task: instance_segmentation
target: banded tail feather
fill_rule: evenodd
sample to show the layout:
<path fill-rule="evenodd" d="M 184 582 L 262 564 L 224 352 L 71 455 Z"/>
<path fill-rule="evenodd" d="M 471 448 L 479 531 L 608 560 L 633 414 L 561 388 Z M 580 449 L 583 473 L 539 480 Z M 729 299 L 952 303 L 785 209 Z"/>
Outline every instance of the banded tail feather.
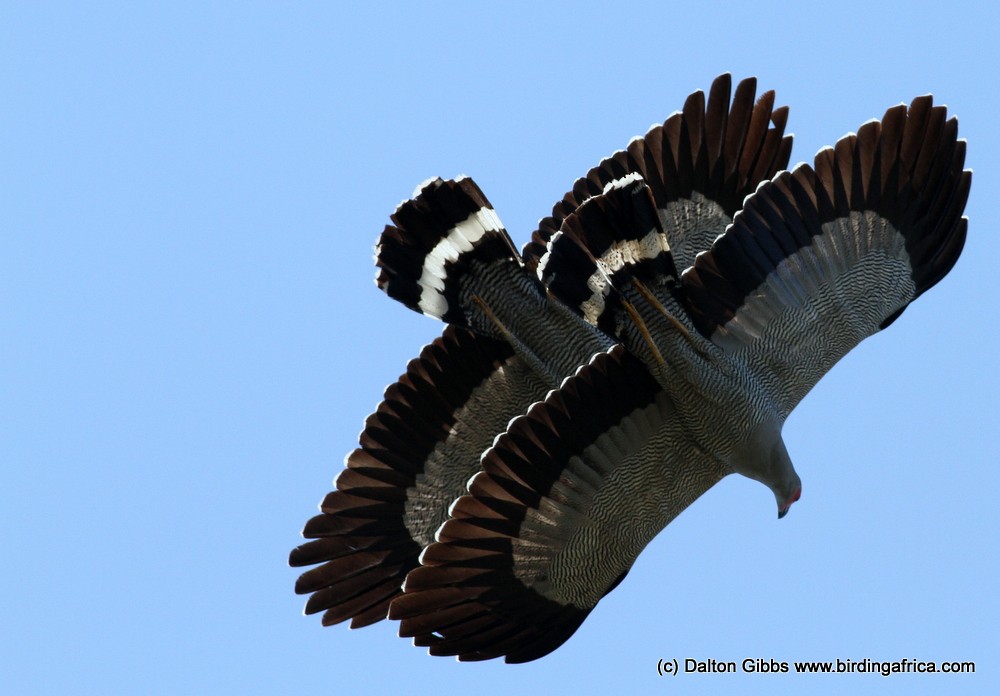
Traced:
<path fill-rule="evenodd" d="M 572 188 L 553 208 L 551 216 L 542 219 L 522 253 L 528 268 L 534 268 L 547 251 L 547 243 L 560 229 L 564 220 L 589 198 L 600 194 L 608 183 L 634 173 L 641 175 L 650 188 L 677 267 L 682 270 L 692 264 L 697 253 L 705 249 L 721 234 L 756 186 L 788 165 L 793 136 L 784 134 L 788 113 L 787 107 L 774 108 L 774 91 L 765 92 L 756 98 L 756 78 L 741 80 L 733 93 L 731 75 L 723 74 L 714 81 L 707 97 L 700 90 L 688 96 L 682 111 L 673 113 L 663 124 L 652 127 L 642 138 L 632 138 L 625 150 L 616 152 L 575 182 Z"/>
<path fill-rule="evenodd" d="M 591 355 L 612 345 L 614 340 L 575 315 L 570 308 L 551 301 L 540 281 L 527 271 L 489 202 L 472 180 L 464 177 L 453 181 L 436 179 L 420 188 L 417 197 L 401 204 L 391 219 L 397 226 L 387 226 L 377 245 L 378 286 L 412 309 L 508 343 L 540 379 L 554 386 Z"/>
<path fill-rule="evenodd" d="M 376 247 L 376 264 L 380 270 L 375 283 L 387 294 L 414 310 L 456 325 L 475 326 L 469 315 L 471 311 L 462 296 L 461 282 L 464 276 L 477 273 L 483 267 L 498 263 L 521 266 L 520 255 L 488 200 L 472 179 L 462 176 L 455 180 L 433 179 L 419 187 L 413 198 L 402 203 L 391 217 L 395 225 L 386 226 Z"/>
<path fill-rule="evenodd" d="M 564 220 L 559 232 L 548 242 L 546 255 L 539 262 L 537 272 L 546 288 L 562 302 L 578 311 L 585 320 L 610 334 L 622 338 L 621 323 L 625 321 L 619 289 L 637 281 L 647 284 L 656 292 L 670 294 L 679 275 L 674 265 L 669 243 L 661 225 L 650 189 L 639 174 L 634 173 L 608 183 L 601 194 L 590 198 Z"/>

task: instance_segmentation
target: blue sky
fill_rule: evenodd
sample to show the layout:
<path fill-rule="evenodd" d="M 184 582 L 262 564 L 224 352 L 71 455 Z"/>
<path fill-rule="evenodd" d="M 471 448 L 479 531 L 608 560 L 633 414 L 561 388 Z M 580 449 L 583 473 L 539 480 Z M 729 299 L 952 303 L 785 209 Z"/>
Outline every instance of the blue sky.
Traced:
<path fill-rule="evenodd" d="M 998 176 L 996 9 L 964 1 L 949 4 L 848 2 L 813 10 L 804 3 L 631 4 L 614 9 L 607 3 L 373 6 L 367 9 L 322 3 L 5 3 L 0 11 L 0 446 L 3 571 L 0 575 L 0 680 L 9 694 L 419 692 L 421 685 L 441 694 L 573 691 L 584 693 L 772 693 L 795 689 L 819 693 L 981 693 L 1000 684 L 995 497 L 999 485 L 997 326 L 990 318 L 1000 252 L 996 228 Z M 427 176 L 473 175 L 520 244 L 577 176 L 672 111 L 723 71 L 750 76 L 789 107 L 797 162 L 895 104 L 930 91 L 958 117 L 974 175 L 967 247 L 954 270 L 887 331 L 867 341 L 834 368 L 789 418 L 784 437 L 804 483 L 803 498 L 780 524 L 768 489 L 731 476 L 688 510 L 648 547 L 629 576 L 563 648 L 532 665 L 460 664 L 413 647 L 388 622 L 355 632 L 303 617 L 286 558 L 385 387 L 442 327 L 385 298 L 373 285 L 372 244 L 397 203 Z M 975 660 L 976 675 L 683 675 L 663 684 L 655 669 L 658 658 L 726 660 Z"/>

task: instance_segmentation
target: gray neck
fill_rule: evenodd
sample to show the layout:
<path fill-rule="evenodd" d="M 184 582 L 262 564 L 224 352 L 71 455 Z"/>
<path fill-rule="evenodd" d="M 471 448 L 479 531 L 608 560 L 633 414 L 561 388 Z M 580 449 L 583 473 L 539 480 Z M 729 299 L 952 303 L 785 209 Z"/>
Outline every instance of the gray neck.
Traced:
<path fill-rule="evenodd" d="M 774 493 L 780 504 L 791 496 L 801 485 L 799 477 L 795 470 L 781 437 L 780 426 L 766 422 L 757 427 L 746 444 L 733 454 L 731 465 L 736 472 L 767 485 Z"/>

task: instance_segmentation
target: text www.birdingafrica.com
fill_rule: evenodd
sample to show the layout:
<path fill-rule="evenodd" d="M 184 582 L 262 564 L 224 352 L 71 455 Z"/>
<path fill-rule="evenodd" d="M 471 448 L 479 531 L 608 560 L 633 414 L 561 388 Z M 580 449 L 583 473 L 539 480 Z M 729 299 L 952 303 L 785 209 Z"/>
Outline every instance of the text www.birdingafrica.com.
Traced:
<path fill-rule="evenodd" d="M 733 673 L 764 674 L 798 673 L 835 674 L 867 673 L 888 677 L 896 674 L 915 673 L 948 673 L 952 674 L 975 673 L 975 663 L 971 661 L 924 661 L 909 659 L 890 661 L 879 661 L 866 658 L 859 661 L 838 658 L 832 661 L 778 661 L 773 659 L 747 658 L 739 662 L 710 659 L 704 660 L 685 658 L 681 663 L 676 659 L 660 659 L 656 665 L 659 676 L 676 676 L 680 674 L 729 674 Z"/>

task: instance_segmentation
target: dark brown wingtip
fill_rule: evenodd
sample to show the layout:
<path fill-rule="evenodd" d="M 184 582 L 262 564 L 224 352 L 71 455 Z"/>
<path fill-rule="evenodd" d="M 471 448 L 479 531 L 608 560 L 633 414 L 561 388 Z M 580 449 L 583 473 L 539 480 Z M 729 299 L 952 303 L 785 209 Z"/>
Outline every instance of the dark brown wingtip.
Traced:
<path fill-rule="evenodd" d="M 755 98 L 757 80 L 751 77 L 740 81 L 732 93 L 732 76 L 726 73 L 714 79 L 707 98 L 698 90 L 687 97 L 682 110 L 648 131 L 644 137 L 633 139 L 625 149 L 607 158 L 575 182 L 571 190 L 553 208 L 551 216 L 542 219 L 531 240 L 522 251 L 526 265 L 533 271 L 545 252 L 547 243 L 559 228 L 563 220 L 588 198 L 600 194 L 605 184 L 634 172 L 640 173 L 651 188 L 658 207 L 664 208 L 672 201 L 691 197 L 693 190 L 719 203 L 729 215 L 735 213 L 761 180 L 768 179 L 787 165 L 791 147 L 791 137 L 784 134 L 788 107 L 774 107 L 774 91 L 768 91 Z"/>
<path fill-rule="evenodd" d="M 306 614 L 323 613 L 324 626 L 351 619 L 351 627 L 368 625 L 386 617 L 390 601 L 400 593 L 405 574 L 417 566 L 422 544 L 412 537 L 419 522 L 408 519 L 406 506 L 409 493 L 431 453 L 450 435 L 458 411 L 477 387 L 514 353 L 506 344 L 450 326 L 439 339 L 424 348 L 419 357 L 411 361 L 397 382 L 386 389 L 383 401 L 367 419 L 357 447 L 347 458 L 347 466 L 336 479 L 336 489 L 321 502 L 322 513 L 307 521 L 302 535 L 310 540 L 291 551 L 288 562 L 294 567 L 317 566 L 302 573 L 294 586 L 297 594 L 308 594 Z M 473 471 L 479 465 L 474 460 L 467 463 Z M 421 532 L 429 538 L 434 529 L 425 529 Z M 464 483 L 472 471 L 460 477 Z"/>
<path fill-rule="evenodd" d="M 436 539 L 421 555 L 421 566 L 407 574 L 402 594 L 390 603 L 389 618 L 400 621 L 400 636 L 412 637 L 416 645 L 429 647 L 431 655 L 456 655 L 461 660 L 480 660 L 504 657 L 507 662 L 528 662 L 551 652 L 571 636 L 593 608 L 549 598 L 535 586 L 548 580 L 548 573 L 535 554 L 552 554 L 560 548 L 582 514 L 563 490 L 556 499 L 548 494 L 572 462 L 623 419 L 652 404 L 662 389 L 639 359 L 618 346 L 605 353 L 600 353 L 559 388 L 513 421 L 482 458 L 482 472 L 473 477 L 468 492 L 452 505 L 451 516 L 437 532 Z M 530 510 L 565 521 L 542 532 L 524 526 Z M 596 601 L 624 576 L 619 568 L 612 577 L 593 576 L 601 586 L 582 590 Z M 589 474 L 574 473 L 582 497 L 587 486 L 599 486 L 600 474 L 592 469 Z M 527 528 L 533 552 L 526 568 L 519 544 Z"/>
<path fill-rule="evenodd" d="M 909 107 L 900 104 L 887 110 L 882 121 L 871 121 L 817 153 L 813 167 L 802 165 L 790 173 L 782 172 L 750 195 L 728 231 L 714 243 L 709 253 L 700 255 L 682 279 L 690 314 L 700 332 L 708 338 L 732 319 L 748 297 L 778 265 L 821 234 L 823 225 L 862 211 L 874 211 L 901 235 L 915 288 L 911 301 L 935 284 L 953 267 L 963 246 L 968 222 L 962 217 L 971 181 L 971 173 L 964 169 L 965 143 L 957 139 L 957 121 L 948 118 L 944 107 L 934 106 L 930 95 L 915 98 Z M 906 306 L 892 310 L 880 323 L 885 328 Z"/>

